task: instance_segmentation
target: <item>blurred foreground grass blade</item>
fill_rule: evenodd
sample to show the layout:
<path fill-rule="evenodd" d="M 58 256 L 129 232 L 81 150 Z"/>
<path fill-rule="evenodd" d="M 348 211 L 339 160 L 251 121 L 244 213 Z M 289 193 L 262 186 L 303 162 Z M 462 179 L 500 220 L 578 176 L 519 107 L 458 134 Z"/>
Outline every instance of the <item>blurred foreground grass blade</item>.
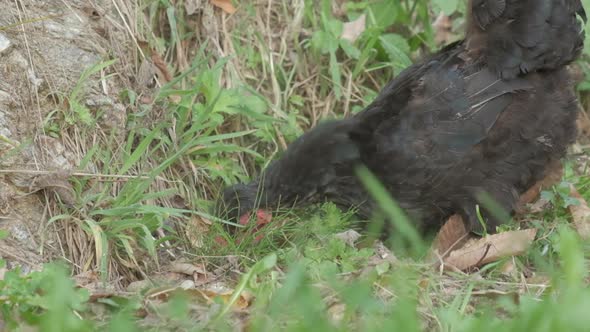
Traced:
<path fill-rule="evenodd" d="M 559 253 L 562 265 L 565 287 L 574 290 L 583 287 L 584 281 L 588 275 L 588 265 L 585 260 L 584 251 L 581 245 L 580 240 L 576 233 L 570 228 L 566 226 L 562 226 L 560 229 L 560 234 Z"/>
<path fill-rule="evenodd" d="M 398 239 L 407 241 L 411 248 L 414 254 L 420 254 L 424 253 L 426 246 L 423 240 L 410 219 L 396 202 L 392 198 L 388 192 L 373 174 L 365 166 L 357 168 L 357 174 L 369 192 L 386 215 L 394 227 L 395 231 L 393 235 L 394 240 Z"/>
<path fill-rule="evenodd" d="M 262 259 L 252 266 L 247 273 L 243 275 L 239 283 L 235 288 L 233 293 L 229 300 L 224 306 L 215 319 L 213 319 L 212 324 L 216 324 L 221 319 L 228 313 L 239 298 L 242 293 L 251 282 L 260 274 L 274 268 L 277 262 L 277 255 L 274 253 L 272 253 Z"/>

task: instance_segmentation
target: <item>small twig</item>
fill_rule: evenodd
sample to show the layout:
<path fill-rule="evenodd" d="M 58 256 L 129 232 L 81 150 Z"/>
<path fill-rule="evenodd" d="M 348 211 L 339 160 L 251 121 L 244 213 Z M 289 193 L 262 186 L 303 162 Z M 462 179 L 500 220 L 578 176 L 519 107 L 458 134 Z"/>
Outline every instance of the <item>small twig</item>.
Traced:
<path fill-rule="evenodd" d="M 5 136 L 0 134 L 0 141 L 1 141 L 13 146 L 13 147 L 17 147 L 21 144 L 19 142 L 12 140 L 9 138 Z"/>
<path fill-rule="evenodd" d="M 4 26 L 0 26 L 0 31 L 8 30 L 19 26 L 27 24 L 34 23 L 51 19 L 58 18 L 63 16 L 63 14 L 59 14 L 55 15 L 49 15 L 31 19 L 26 20 L 22 20 L 18 22 L 14 23 Z"/>
<path fill-rule="evenodd" d="M 143 175 L 127 175 L 105 174 L 90 173 L 80 172 L 73 172 L 71 173 L 67 173 L 68 176 L 89 177 L 99 178 L 122 179 L 148 179 L 151 177 Z M 0 174 L 18 174 L 39 175 L 43 175 L 60 174 L 60 171 L 55 171 L 33 170 L 25 170 L 3 169 L 5 170 L 0 170 Z M 156 179 L 161 179 L 160 177 L 156 177 Z"/>
<path fill-rule="evenodd" d="M 512 291 L 508 292 L 494 289 L 486 289 L 488 290 L 472 291 L 471 294 L 474 295 L 488 295 L 492 294 L 497 295 L 505 295 L 516 294 L 516 292 Z"/>
<path fill-rule="evenodd" d="M 480 265 L 487 256 L 491 248 L 492 244 L 488 243 L 486 246 L 485 250 L 482 256 L 477 263 L 473 265 L 475 267 Z"/>

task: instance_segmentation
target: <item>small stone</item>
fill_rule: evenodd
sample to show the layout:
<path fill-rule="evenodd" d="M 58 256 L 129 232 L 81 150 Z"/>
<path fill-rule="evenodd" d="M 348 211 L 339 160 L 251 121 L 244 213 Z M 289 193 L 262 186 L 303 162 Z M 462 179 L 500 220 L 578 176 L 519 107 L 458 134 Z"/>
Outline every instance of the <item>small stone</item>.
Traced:
<path fill-rule="evenodd" d="M 11 46 L 11 42 L 5 35 L 1 34 L 0 35 L 0 54 L 1 54 L 5 51 Z"/>
<path fill-rule="evenodd" d="M 178 286 L 181 288 L 186 290 L 187 289 L 194 289 L 195 287 L 196 286 L 194 281 L 190 280 L 185 280 Z"/>
<path fill-rule="evenodd" d="M 14 238 L 22 242 L 28 240 L 30 237 L 30 235 L 28 231 L 21 225 L 17 226 L 13 226 L 11 230 L 11 233 Z"/>
<path fill-rule="evenodd" d="M 0 104 L 7 104 L 11 102 L 12 100 L 12 98 L 10 94 L 9 93 L 2 90 L 0 90 Z"/>
<path fill-rule="evenodd" d="M 27 71 L 29 80 L 32 85 L 36 88 L 39 88 L 43 82 L 43 79 L 38 78 L 36 74 L 33 70 L 34 69 L 29 68 Z"/>

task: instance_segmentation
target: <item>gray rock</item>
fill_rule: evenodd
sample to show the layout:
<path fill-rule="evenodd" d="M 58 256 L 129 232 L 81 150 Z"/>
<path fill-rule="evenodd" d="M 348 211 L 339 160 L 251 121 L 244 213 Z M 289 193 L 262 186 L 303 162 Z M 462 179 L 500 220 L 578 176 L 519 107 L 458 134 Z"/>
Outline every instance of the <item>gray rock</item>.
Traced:
<path fill-rule="evenodd" d="M 7 50 L 9 49 L 12 44 L 10 40 L 4 35 L 0 33 L 0 54 L 1 54 Z"/>

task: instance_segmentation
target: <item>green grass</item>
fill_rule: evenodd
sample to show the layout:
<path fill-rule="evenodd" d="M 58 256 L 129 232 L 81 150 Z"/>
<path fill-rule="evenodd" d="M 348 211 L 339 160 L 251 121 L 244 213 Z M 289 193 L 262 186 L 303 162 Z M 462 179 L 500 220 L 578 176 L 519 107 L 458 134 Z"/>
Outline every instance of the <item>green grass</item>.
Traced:
<path fill-rule="evenodd" d="M 472 274 L 436 271 L 422 259 L 428 246 L 370 174 L 360 171 L 365 184 L 402 231 L 392 242 L 396 259 L 381 258 L 370 245 L 349 246 L 335 234 L 359 226 L 351 213 L 340 212 L 332 203 L 304 210 L 282 211 L 263 232 L 264 236 L 258 243 L 245 229 L 229 235 L 223 222 L 206 215 L 223 186 L 250 178 L 280 154 L 286 144 L 323 118 L 347 116 L 362 109 L 388 80 L 426 52 L 437 50 L 431 22 L 440 9 L 452 15 L 455 35 L 460 35 L 465 11 L 463 1 L 340 1 L 338 9 L 329 1 L 271 1 L 269 7 L 242 0 L 237 13 L 211 28 L 217 35 L 206 29 L 195 29 L 195 16 L 187 15 L 185 2 L 141 1 L 136 10 L 146 16 L 132 24 L 149 46 L 142 49 L 149 57 L 153 51 L 164 60 L 172 77 L 150 99 L 135 85 L 118 92 L 120 101 L 129 107 L 122 133 L 101 131 L 101 113 L 90 110 L 83 104 L 86 86 L 100 81 L 100 71 L 116 76 L 118 59 L 107 59 L 84 72 L 73 89 L 62 93 L 57 107 L 43 123 L 48 134 L 75 142 L 80 154 L 79 173 L 70 180 L 75 197 L 74 205 L 58 202 L 48 221 L 72 229 L 77 242 L 89 244 L 83 250 L 66 241 L 65 259 L 69 265 L 49 264 L 41 271 L 25 274 L 13 268 L 0 279 L 0 309 L 6 328 L 22 330 L 30 326 L 43 331 L 134 330 L 233 330 L 236 324 L 247 324 L 252 331 L 351 331 L 499 331 L 587 331 L 590 324 L 590 293 L 587 274 L 590 246 L 576 237 L 570 226 L 567 206 L 578 202 L 569 196 L 569 183 L 575 183 L 583 197 L 590 199 L 590 177 L 576 170 L 576 160 L 567 160 L 564 181 L 542 195 L 552 203 L 546 211 L 526 216 L 526 223 L 538 229 L 537 239 L 526 255 L 493 263 Z M 93 298 L 86 289 L 76 288 L 68 276 L 98 270 L 101 283 L 122 286 L 138 279 L 150 279 L 162 266 L 174 259 L 168 253 L 201 262 L 211 271 L 238 256 L 230 272 L 217 276 L 234 290 L 233 296 L 204 303 L 194 292 L 179 290 L 163 301 L 148 290 Z M 354 43 L 339 37 L 345 23 L 355 19 L 366 14 L 367 27 Z M 202 245 L 193 245 L 186 233 L 200 219 L 212 219 L 207 233 L 197 232 Z M 241 313 L 231 309 L 244 290 L 254 295 L 254 303 Z M 578 87 L 585 107 L 589 82 L 588 74 Z M 589 73 L 588 44 L 580 66 Z M 216 244 L 215 236 L 226 238 L 228 245 Z M 514 265 L 512 272 L 503 271 L 508 262 Z M 219 22 L 221 13 L 216 9 L 213 17 Z"/>

